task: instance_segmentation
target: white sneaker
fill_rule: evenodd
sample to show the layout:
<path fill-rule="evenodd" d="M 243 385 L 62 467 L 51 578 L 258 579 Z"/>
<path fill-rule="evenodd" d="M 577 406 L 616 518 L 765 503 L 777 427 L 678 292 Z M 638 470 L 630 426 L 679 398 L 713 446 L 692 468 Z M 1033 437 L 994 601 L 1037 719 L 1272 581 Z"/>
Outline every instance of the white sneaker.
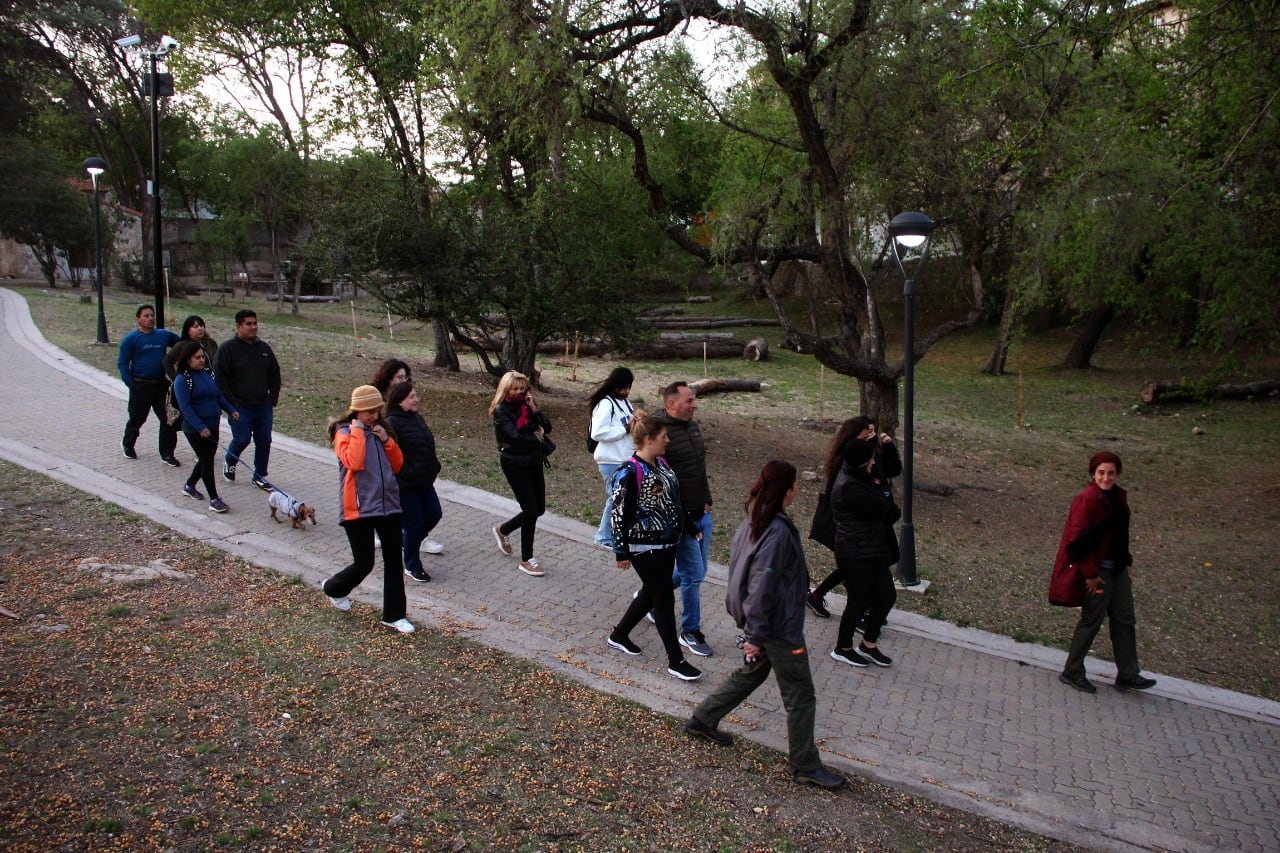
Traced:
<path fill-rule="evenodd" d="M 431 538 L 427 538 L 422 543 L 420 547 L 421 551 L 430 554 L 440 554 L 444 552 L 444 546 L 437 541 Z"/>
<path fill-rule="evenodd" d="M 403 634 L 408 634 L 412 633 L 416 630 L 414 625 L 405 618 L 402 618 L 393 622 L 388 622 L 384 621 L 380 624 L 393 629 Z"/>
<path fill-rule="evenodd" d="M 328 595 L 328 599 L 335 608 L 344 612 L 351 610 L 351 601 L 346 597 L 336 598 Z"/>

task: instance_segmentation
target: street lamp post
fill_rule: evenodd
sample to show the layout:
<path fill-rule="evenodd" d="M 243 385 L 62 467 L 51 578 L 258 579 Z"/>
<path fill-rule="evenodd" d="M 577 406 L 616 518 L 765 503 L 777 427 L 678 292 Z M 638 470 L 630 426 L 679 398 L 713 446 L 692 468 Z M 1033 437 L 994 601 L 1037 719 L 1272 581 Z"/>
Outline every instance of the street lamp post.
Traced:
<path fill-rule="evenodd" d="M 916 287 L 929 255 L 935 223 L 925 214 L 918 212 L 904 212 L 893 218 L 888 227 L 894 259 L 904 279 L 904 394 L 902 430 L 903 440 L 903 498 L 900 543 L 899 580 L 905 588 L 920 585 L 917 575 L 914 525 L 912 516 L 913 506 L 914 373 L 915 353 L 914 315 Z M 909 255 L 914 249 L 920 252 L 913 274 L 909 274 L 904 263 L 904 255 Z"/>
<path fill-rule="evenodd" d="M 165 284 L 163 270 L 162 221 L 159 177 L 161 144 L 159 120 L 159 98 L 172 96 L 174 92 L 172 75 L 158 73 L 158 62 L 179 46 L 178 42 L 167 35 L 160 37 L 158 47 L 148 49 L 142 45 L 143 39 L 135 34 L 115 40 L 116 45 L 124 50 L 134 51 L 150 60 L 149 74 L 144 74 L 143 94 L 150 97 L 151 151 L 151 177 L 148 194 L 152 202 L 153 232 L 152 273 L 154 280 L 156 327 L 165 328 Z"/>
<path fill-rule="evenodd" d="M 98 308 L 97 337 L 96 344 L 107 345 L 109 341 L 103 298 L 103 267 L 101 243 L 100 214 L 100 200 L 98 188 L 98 176 L 106 170 L 106 163 L 99 157 L 90 157 L 84 161 L 83 166 L 91 177 L 93 192 L 94 239 L 96 272 L 96 288 Z"/>

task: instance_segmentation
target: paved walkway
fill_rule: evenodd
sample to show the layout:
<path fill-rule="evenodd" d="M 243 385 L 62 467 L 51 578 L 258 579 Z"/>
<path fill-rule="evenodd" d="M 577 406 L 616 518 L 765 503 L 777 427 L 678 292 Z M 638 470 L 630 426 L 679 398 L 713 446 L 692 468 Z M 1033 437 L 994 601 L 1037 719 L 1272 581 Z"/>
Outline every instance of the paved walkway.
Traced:
<path fill-rule="evenodd" d="M 1067 689 L 1055 681 L 1065 654 L 896 611 L 886 637 L 897 662 L 891 670 L 854 670 L 816 654 L 814 676 L 819 695 L 818 740 L 831 766 L 960 808 L 1098 849 L 1280 850 L 1280 704 L 1161 676 L 1156 690 L 1123 695 L 1103 685 L 1092 697 Z M 57 479 L 236 555 L 301 578 L 313 589 L 350 556 L 337 523 L 336 465 L 329 449 L 276 436 L 269 478 L 286 490 L 316 504 L 320 525 L 300 532 L 271 522 L 264 495 L 244 481 L 220 489 L 232 512 L 215 516 L 179 493 L 193 455 L 180 439 L 182 471 L 159 463 L 154 418 L 143 429 L 136 462 L 123 459 L 118 444 L 126 416 L 122 383 L 46 343 L 32 322 L 24 299 L 0 288 L 0 457 Z M 704 590 L 704 631 L 720 655 L 697 662 L 709 676 L 692 685 L 669 678 L 656 634 L 643 622 L 634 637 L 647 651 L 641 658 L 624 657 L 603 642 L 637 583 L 591 544 L 592 526 L 552 515 L 539 525 L 539 557 L 550 570 L 544 579 L 528 578 L 496 550 L 488 531 L 494 522 L 515 512 L 512 500 L 458 484 L 440 483 L 445 519 L 434 535 L 448 547 L 444 555 L 424 558 L 434 579 L 429 585 L 408 584 L 413 621 L 449 628 L 600 689 L 681 718 L 735 665 L 734 628 L 722 607 L 725 569 L 714 566 Z M 785 752 L 785 718 L 773 682 L 726 722 L 728 730 Z M 812 621 L 808 638 L 821 653 L 834 641 L 835 622 Z M 1090 661 L 1090 674 L 1104 685 L 1115 675 L 1112 664 Z M 356 591 L 360 600 L 380 605 L 380 591 L 370 582 Z M 41 401 L 32 422 L 32 389 Z M 383 630 L 364 612 L 370 631 Z M 317 590 L 316 607 L 329 606 Z"/>

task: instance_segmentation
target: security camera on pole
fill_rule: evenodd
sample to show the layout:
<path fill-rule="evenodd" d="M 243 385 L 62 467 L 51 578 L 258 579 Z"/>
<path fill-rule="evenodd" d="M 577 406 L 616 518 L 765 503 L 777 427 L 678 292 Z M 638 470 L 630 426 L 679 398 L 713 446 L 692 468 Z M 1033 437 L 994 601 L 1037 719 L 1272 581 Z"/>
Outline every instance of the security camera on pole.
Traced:
<path fill-rule="evenodd" d="M 153 248 L 152 269 L 155 297 L 156 328 L 165 328 L 166 285 L 163 267 L 162 221 L 159 177 L 161 148 L 158 101 L 159 97 L 171 97 L 174 93 L 173 78 L 171 74 L 158 74 L 158 62 L 180 46 L 176 40 L 166 35 L 160 37 L 157 48 L 149 48 L 144 45 L 141 36 L 133 35 L 116 40 L 116 45 L 150 59 L 150 73 L 144 75 L 142 93 L 150 98 L 151 146 L 151 168 L 152 176 L 147 193 L 152 199 Z"/>

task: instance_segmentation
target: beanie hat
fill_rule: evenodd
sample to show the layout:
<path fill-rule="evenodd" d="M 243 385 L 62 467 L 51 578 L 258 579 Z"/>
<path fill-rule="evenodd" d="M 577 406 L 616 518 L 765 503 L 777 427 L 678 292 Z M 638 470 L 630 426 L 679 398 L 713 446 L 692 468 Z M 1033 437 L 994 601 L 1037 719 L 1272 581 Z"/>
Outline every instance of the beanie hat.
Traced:
<path fill-rule="evenodd" d="M 349 409 L 354 412 L 368 411 L 381 408 L 383 404 L 383 398 L 377 388 L 371 385 L 363 385 L 353 389 Z"/>
<path fill-rule="evenodd" d="M 856 439 L 848 441 L 842 451 L 844 461 L 854 468 L 860 468 L 873 458 L 874 452 L 871 446 L 866 442 Z"/>

